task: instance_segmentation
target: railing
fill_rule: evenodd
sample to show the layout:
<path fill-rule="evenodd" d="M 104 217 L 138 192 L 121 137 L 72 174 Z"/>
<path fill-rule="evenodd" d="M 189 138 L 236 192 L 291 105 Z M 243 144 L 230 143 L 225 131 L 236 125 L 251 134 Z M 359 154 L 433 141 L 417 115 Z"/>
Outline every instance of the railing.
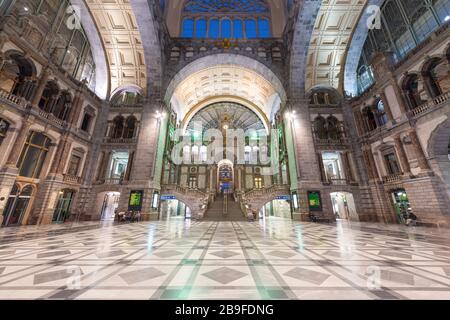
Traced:
<path fill-rule="evenodd" d="M 224 194 L 223 210 L 223 214 L 226 215 L 228 212 L 228 195 L 226 194 Z"/>
<path fill-rule="evenodd" d="M 27 104 L 27 102 L 24 98 L 16 96 L 2 89 L 0 89 L 0 99 L 19 106 L 23 108 L 25 108 Z"/>
<path fill-rule="evenodd" d="M 325 139 L 315 138 L 315 141 L 316 145 L 324 145 L 328 146 L 337 145 L 344 145 L 348 144 L 349 140 L 347 138 L 331 139 Z"/>
<path fill-rule="evenodd" d="M 331 178 L 333 179 L 327 179 L 323 182 L 325 183 L 333 185 L 345 185 L 349 184 L 348 180 L 346 179 L 335 179 Z"/>
<path fill-rule="evenodd" d="M 81 184 L 81 177 L 74 176 L 69 174 L 64 174 L 63 179 L 63 181 L 68 183 L 75 184 Z"/>
<path fill-rule="evenodd" d="M 391 174 L 383 177 L 383 183 L 389 183 L 400 182 L 402 180 L 403 174 L 404 173 L 397 173 L 395 174 Z"/>
<path fill-rule="evenodd" d="M 444 103 L 450 100 L 450 91 L 432 99 L 424 104 L 410 111 L 411 116 L 414 117 L 423 113 L 426 112 L 434 107 Z"/>
<path fill-rule="evenodd" d="M 67 126 L 67 123 L 63 120 L 60 119 L 56 117 L 52 114 L 47 112 L 40 109 L 38 109 L 38 112 L 39 116 L 48 120 L 52 123 L 58 126 L 63 127 Z"/>
<path fill-rule="evenodd" d="M 130 109 L 136 109 L 143 108 L 144 104 L 142 103 L 137 103 L 135 104 L 112 104 L 110 105 L 111 109 L 119 109 L 123 108 Z"/>
<path fill-rule="evenodd" d="M 288 185 L 273 185 L 268 187 L 260 189 L 256 189 L 249 191 L 245 193 L 245 198 L 256 196 L 261 196 L 273 193 L 278 191 L 282 191 L 289 192 L 289 190 L 290 190 Z"/>
<path fill-rule="evenodd" d="M 113 138 L 106 137 L 103 141 L 104 143 L 113 144 L 133 144 L 137 142 L 137 139 L 135 138 Z"/>

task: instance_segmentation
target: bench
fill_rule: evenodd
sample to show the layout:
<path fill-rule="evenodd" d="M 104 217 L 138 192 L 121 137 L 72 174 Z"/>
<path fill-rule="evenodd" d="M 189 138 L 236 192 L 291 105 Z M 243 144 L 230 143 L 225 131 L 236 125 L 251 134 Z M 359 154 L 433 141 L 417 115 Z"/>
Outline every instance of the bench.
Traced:
<path fill-rule="evenodd" d="M 328 217 L 327 217 L 320 215 L 310 213 L 309 216 L 311 222 L 320 223 L 320 222 L 331 223 L 332 221 L 333 220 Z"/>

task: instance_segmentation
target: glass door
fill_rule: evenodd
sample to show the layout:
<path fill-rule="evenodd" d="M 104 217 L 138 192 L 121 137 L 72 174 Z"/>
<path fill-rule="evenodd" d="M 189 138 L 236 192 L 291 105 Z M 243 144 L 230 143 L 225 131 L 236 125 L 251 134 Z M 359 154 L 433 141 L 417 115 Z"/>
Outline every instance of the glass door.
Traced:
<path fill-rule="evenodd" d="M 19 185 L 14 185 L 10 195 L 6 206 L 4 212 L 4 219 L 2 225 L 7 227 L 12 226 L 16 226 L 20 225 L 25 214 L 32 196 L 33 190 L 33 186 L 27 186 L 19 193 Z"/>

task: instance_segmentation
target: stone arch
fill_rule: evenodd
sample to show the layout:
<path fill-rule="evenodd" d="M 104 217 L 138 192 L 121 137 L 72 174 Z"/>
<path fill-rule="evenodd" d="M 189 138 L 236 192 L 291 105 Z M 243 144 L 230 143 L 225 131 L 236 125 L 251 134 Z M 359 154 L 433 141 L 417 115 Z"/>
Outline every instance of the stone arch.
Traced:
<path fill-rule="evenodd" d="M 280 97 L 281 104 L 285 103 L 287 97 L 285 89 L 281 81 L 275 73 L 269 68 L 260 62 L 248 57 L 239 54 L 223 53 L 214 54 L 199 58 L 190 63 L 178 72 L 170 81 L 165 91 L 165 96 L 164 100 L 169 104 L 178 86 L 189 76 L 206 69 L 223 65 L 230 66 L 235 66 L 241 68 L 248 69 L 262 76 L 266 81 L 270 82 Z"/>
<path fill-rule="evenodd" d="M 111 85 L 109 68 L 105 49 L 102 42 L 99 31 L 90 11 L 83 0 L 71 0 L 71 4 L 78 6 L 80 13 L 81 23 L 85 31 L 89 41 L 96 69 L 95 93 L 102 99 L 106 99 L 109 94 Z"/>
<path fill-rule="evenodd" d="M 385 0 L 369 0 L 366 5 L 351 39 L 349 43 L 344 65 L 342 70 L 344 79 L 341 90 L 343 92 L 347 95 L 351 95 L 353 96 L 357 95 L 358 90 L 357 85 L 357 71 L 364 44 L 368 36 L 369 29 L 367 23 L 373 14 L 373 11 L 367 9 L 371 6 L 376 6 L 381 7 Z"/>
<path fill-rule="evenodd" d="M 157 25 L 156 12 L 160 12 L 159 1 L 135 0 L 131 0 L 130 2 L 137 22 L 145 54 L 145 58 L 147 82 L 147 96 L 152 96 L 157 98 L 161 98 L 162 90 L 163 59 L 161 43 L 158 26 Z"/>
<path fill-rule="evenodd" d="M 306 84 L 305 80 L 306 76 L 307 56 L 310 45 L 311 38 L 315 23 L 321 6 L 322 0 L 312 0 L 308 1 L 304 1 L 300 7 L 296 9 L 298 12 L 294 18 L 295 24 L 292 36 L 291 34 L 292 39 L 289 76 L 289 94 L 291 97 L 302 98 L 304 97 Z"/>

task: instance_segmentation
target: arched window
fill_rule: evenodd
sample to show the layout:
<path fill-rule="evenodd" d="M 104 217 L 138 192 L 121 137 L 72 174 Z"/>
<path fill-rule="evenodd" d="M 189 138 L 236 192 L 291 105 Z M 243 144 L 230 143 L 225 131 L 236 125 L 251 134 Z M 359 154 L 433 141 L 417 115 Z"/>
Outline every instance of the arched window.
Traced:
<path fill-rule="evenodd" d="M 183 147 L 183 153 L 182 157 L 184 165 L 185 164 L 190 164 L 192 163 L 191 158 L 191 146 L 188 145 Z"/>
<path fill-rule="evenodd" d="M 442 94 L 443 92 L 442 88 L 450 87 L 449 70 L 448 64 L 444 59 L 438 58 L 434 58 L 429 61 L 426 65 L 422 73 L 424 79 L 424 83 L 427 87 L 428 91 L 432 98 L 436 97 Z"/>
<path fill-rule="evenodd" d="M 367 107 L 362 111 L 365 120 L 365 124 L 367 132 L 373 131 L 374 130 L 378 127 L 375 114 L 374 113 L 371 107 Z"/>
<path fill-rule="evenodd" d="M 198 38 L 205 38 L 207 34 L 206 35 L 207 27 L 207 23 L 206 19 L 200 19 L 196 21 L 195 37 Z"/>
<path fill-rule="evenodd" d="M 182 25 L 181 36 L 188 38 L 194 37 L 201 38 L 242 38 L 245 36 L 248 38 L 266 38 L 271 37 L 270 18 L 270 9 L 265 0 L 250 0 L 240 1 L 218 0 L 187 0 L 184 6 L 182 14 Z M 194 35 L 194 25 L 196 30 Z"/>
<path fill-rule="evenodd" d="M 328 137 L 328 135 L 326 125 L 326 121 L 322 116 L 318 116 L 314 121 L 314 130 L 317 138 L 320 139 L 327 139 Z"/>
<path fill-rule="evenodd" d="M 0 119 L 0 147 L 6 136 L 6 135 L 10 125 L 7 121 L 1 118 Z"/>
<path fill-rule="evenodd" d="M 221 25 L 221 38 L 231 38 L 232 36 L 231 20 L 227 19 L 223 19 Z"/>
<path fill-rule="evenodd" d="M 71 94 L 68 92 L 63 92 L 61 94 L 56 102 L 55 106 L 52 111 L 53 115 L 59 119 L 66 121 L 69 115 L 72 99 Z"/>
<path fill-rule="evenodd" d="M 250 146 L 246 146 L 244 150 L 245 154 L 244 155 L 244 159 L 246 163 L 250 163 L 251 162 L 251 158 L 252 148 Z"/>
<path fill-rule="evenodd" d="M 30 60 L 17 53 L 14 53 L 7 55 L 7 59 L 4 63 L 3 68 L 0 68 L 2 71 L 0 78 L 1 83 L 0 87 L 18 97 L 23 97 L 28 100 L 30 99 L 34 91 L 35 85 L 33 78 L 35 74 L 35 66 Z"/>
<path fill-rule="evenodd" d="M 25 214 L 27 210 L 29 202 L 33 194 L 34 189 L 31 185 L 25 186 L 20 192 L 20 185 L 15 184 L 12 189 L 8 198 L 7 203 L 3 212 L 4 218 L 2 225 L 5 226 L 16 226 L 20 225 Z"/>
<path fill-rule="evenodd" d="M 423 87 L 423 84 L 418 75 L 414 74 L 410 75 L 405 79 L 403 87 L 409 108 L 412 110 L 420 106 L 427 101 L 421 97 L 425 94 Z"/>
<path fill-rule="evenodd" d="M 31 132 L 28 137 L 24 146 L 20 157 L 18 162 L 19 174 L 20 176 L 38 179 L 41 173 L 42 168 L 46 157 L 50 147 L 51 141 L 49 138 L 41 133 L 35 132 Z"/>
<path fill-rule="evenodd" d="M 327 119 L 327 124 L 328 138 L 332 140 L 337 140 L 341 138 L 341 131 L 339 125 L 340 125 L 339 121 L 336 117 L 332 116 L 329 116 Z"/>
<path fill-rule="evenodd" d="M 111 106 L 114 107 L 132 107 L 142 105 L 143 101 L 143 97 L 138 90 L 138 89 L 134 90 L 123 90 L 115 94 L 114 95 L 111 99 Z"/>
<path fill-rule="evenodd" d="M 56 83 L 52 81 L 47 83 L 40 100 L 38 105 L 40 109 L 44 110 L 46 112 L 51 113 L 56 102 L 58 98 L 59 89 Z"/>
<path fill-rule="evenodd" d="M 219 38 L 220 34 L 219 25 L 219 20 L 217 19 L 213 19 L 209 21 L 209 38 L 214 38 L 212 39 Z"/>
<path fill-rule="evenodd" d="M 111 138 L 116 139 L 122 138 L 124 131 L 124 125 L 125 119 L 121 116 L 117 116 L 113 121 L 113 125 L 111 133 Z"/>
<path fill-rule="evenodd" d="M 183 21 L 182 28 L 182 32 L 181 37 L 188 38 L 192 38 L 194 34 L 194 19 L 188 18 L 190 19 L 184 19 Z"/>
<path fill-rule="evenodd" d="M 238 19 L 235 19 L 233 22 L 233 34 L 234 38 L 239 39 L 243 38 L 244 36 L 243 28 L 243 24 L 242 20 Z"/>
<path fill-rule="evenodd" d="M 123 138 L 127 139 L 131 139 L 134 138 L 135 134 L 136 128 L 137 119 L 133 116 L 131 116 L 126 119 L 126 123 L 124 131 Z"/>
<path fill-rule="evenodd" d="M 380 98 L 376 103 L 376 107 L 377 113 L 376 112 L 377 119 L 379 126 L 381 126 L 385 125 L 388 121 L 388 119 L 385 111 L 385 107 L 383 102 Z"/>
<path fill-rule="evenodd" d="M 205 163 L 206 161 L 207 163 L 207 147 L 205 146 L 201 146 L 200 149 L 200 156 L 201 162 Z"/>

